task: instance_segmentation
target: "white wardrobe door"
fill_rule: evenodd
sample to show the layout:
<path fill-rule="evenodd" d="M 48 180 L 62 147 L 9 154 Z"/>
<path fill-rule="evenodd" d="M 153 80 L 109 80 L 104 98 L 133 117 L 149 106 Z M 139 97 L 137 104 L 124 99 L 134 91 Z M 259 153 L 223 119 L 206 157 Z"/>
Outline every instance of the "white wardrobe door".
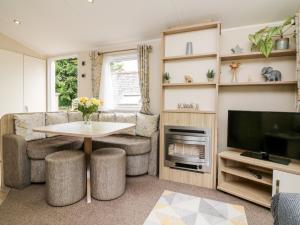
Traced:
<path fill-rule="evenodd" d="M 46 111 L 46 61 L 44 60 L 31 57 L 27 56 L 24 56 L 24 108 L 29 112 L 41 112 Z"/>
<path fill-rule="evenodd" d="M 22 112 L 23 110 L 23 55 L 21 54 L 0 49 L 0 116 L 3 116 L 4 114 Z"/>

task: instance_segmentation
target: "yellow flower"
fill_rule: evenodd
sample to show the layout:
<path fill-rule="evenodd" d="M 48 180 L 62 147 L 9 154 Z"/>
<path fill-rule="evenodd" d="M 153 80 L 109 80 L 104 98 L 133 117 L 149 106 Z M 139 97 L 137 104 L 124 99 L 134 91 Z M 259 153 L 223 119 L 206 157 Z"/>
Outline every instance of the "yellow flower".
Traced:
<path fill-rule="evenodd" d="M 99 106 L 100 105 L 100 101 L 95 98 L 92 98 L 91 100 L 93 105 Z"/>
<path fill-rule="evenodd" d="M 85 104 L 88 100 L 88 98 L 86 97 L 80 97 L 79 101 L 80 101 L 81 104 Z"/>

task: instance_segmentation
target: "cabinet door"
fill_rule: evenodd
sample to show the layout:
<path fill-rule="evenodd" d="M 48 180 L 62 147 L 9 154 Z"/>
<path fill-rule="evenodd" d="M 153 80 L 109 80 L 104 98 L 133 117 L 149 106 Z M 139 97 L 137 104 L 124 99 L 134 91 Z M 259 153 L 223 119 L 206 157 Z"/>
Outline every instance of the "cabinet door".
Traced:
<path fill-rule="evenodd" d="M 23 111 L 23 55 L 21 54 L 0 49 L 0 117 L 8 113 L 17 113 Z"/>
<path fill-rule="evenodd" d="M 41 112 L 46 111 L 46 61 L 44 60 L 27 56 L 24 56 L 24 107 L 26 111 L 31 112 Z"/>
<path fill-rule="evenodd" d="M 275 170 L 273 172 L 273 176 L 272 195 L 273 195 L 279 192 L 294 193 L 300 193 L 300 176 L 298 175 L 288 173 Z"/>

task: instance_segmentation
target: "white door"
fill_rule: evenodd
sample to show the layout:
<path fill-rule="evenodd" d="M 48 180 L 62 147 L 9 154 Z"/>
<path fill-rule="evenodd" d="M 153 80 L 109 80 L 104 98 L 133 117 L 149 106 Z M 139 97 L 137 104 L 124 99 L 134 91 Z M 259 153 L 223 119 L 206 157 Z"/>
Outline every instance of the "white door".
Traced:
<path fill-rule="evenodd" d="M 23 112 L 23 55 L 18 53 L 8 51 L 0 49 L 0 117 L 8 113 L 14 113 Z"/>
<path fill-rule="evenodd" d="M 272 195 L 273 195 L 279 192 L 292 193 L 300 193 L 300 176 L 298 175 L 288 173 L 275 170 L 273 172 L 273 176 Z"/>
<path fill-rule="evenodd" d="M 41 112 L 46 111 L 46 61 L 41 59 L 36 58 L 27 56 L 24 56 L 24 105 L 25 111 L 32 112 Z"/>

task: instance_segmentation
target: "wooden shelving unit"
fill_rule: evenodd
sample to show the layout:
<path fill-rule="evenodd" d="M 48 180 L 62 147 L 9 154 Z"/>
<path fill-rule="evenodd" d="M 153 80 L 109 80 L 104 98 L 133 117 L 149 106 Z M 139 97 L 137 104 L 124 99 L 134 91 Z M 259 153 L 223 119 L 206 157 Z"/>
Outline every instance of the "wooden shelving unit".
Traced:
<path fill-rule="evenodd" d="M 276 81 L 274 82 L 251 82 L 229 83 L 219 83 L 218 85 L 222 87 L 223 86 L 269 86 L 286 85 L 297 85 L 297 81 Z"/>
<path fill-rule="evenodd" d="M 182 60 L 187 65 L 200 65 L 196 63 L 202 62 L 213 61 L 213 64 L 207 64 L 207 70 L 213 68 L 216 72 L 215 82 L 212 82 L 178 83 L 164 83 L 161 85 L 162 93 L 161 99 L 160 142 L 160 179 L 168 180 L 210 188 L 216 188 L 217 166 L 217 137 L 216 133 L 217 103 L 218 87 L 217 83 L 220 72 L 220 52 L 219 48 L 220 28 L 220 22 L 207 22 L 191 26 L 177 27 L 162 32 L 162 75 L 165 71 L 166 64 L 169 69 L 173 66 L 177 66 Z M 165 166 L 164 162 L 165 154 L 164 125 L 197 127 L 205 128 L 211 130 L 211 171 L 208 173 L 200 173 L 189 171 L 176 169 Z M 196 40 L 201 39 L 201 30 L 215 29 L 216 33 L 212 32 L 211 36 L 203 36 L 210 40 L 215 39 L 216 43 L 211 42 L 208 48 L 202 52 L 194 52 L 194 55 L 181 55 L 185 52 L 174 56 L 174 52 L 170 51 L 171 54 L 166 53 L 166 41 L 171 40 L 167 38 L 177 38 L 183 33 L 196 32 L 190 35 Z M 166 97 L 166 92 L 169 91 L 173 93 L 181 90 L 194 92 L 209 91 L 210 95 L 209 104 L 198 110 L 180 109 L 176 109 L 174 104 L 174 108 L 165 108 Z M 190 39 L 184 40 L 180 38 L 176 40 L 179 44 L 184 46 Z M 190 102 L 202 103 L 198 99 L 190 95 Z M 185 74 L 179 75 L 183 81 Z M 195 68 L 193 76 L 198 75 Z M 204 43 L 202 48 L 198 47 L 200 49 L 207 48 Z M 202 75 L 206 78 L 205 71 Z M 210 104 L 212 100 L 216 104 Z M 207 35 L 206 31 L 203 35 Z M 175 42 L 169 42 L 169 44 Z M 171 88 L 176 88 L 171 90 Z"/>
<path fill-rule="evenodd" d="M 259 52 L 250 52 L 248 53 L 234 54 L 222 55 L 221 57 L 221 61 L 242 60 L 255 59 L 264 58 L 266 57 Z M 294 49 L 289 49 L 287 50 L 275 50 L 271 53 L 269 57 L 279 57 L 292 56 L 296 56 L 296 50 Z"/>
<path fill-rule="evenodd" d="M 165 83 L 161 85 L 166 88 L 167 87 L 185 87 L 200 86 L 210 86 L 210 85 L 214 86 L 218 83 L 214 82 L 201 82 L 196 83 Z"/>
<path fill-rule="evenodd" d="M 274 170 L 300 175 L 300 161 L 293 161 L 288 165 L 284 165 L 267 161 L 241 156 L 242 150 L 232 149 L 228 149 L 220 153 L 219 154 L 218 186 L 217 189 L 231 194 L 255 203 L 266 207 L 270 208 L 272 193 L 273 177 L 273 172 Z M 262 176 L 260 179 L 254 175 L 258 174 Z"/>
<path fill-rule="evenodd" d="M 207 53 L 191 55 L 177 56 L 165 57 L 164 56 L 163 61 L 167 62 L 170 61 L 187 60 L 192 60 L 206 58 L 210 58 L 217 57 L 217 53 L 213 52 L 214 53 Z"/>

